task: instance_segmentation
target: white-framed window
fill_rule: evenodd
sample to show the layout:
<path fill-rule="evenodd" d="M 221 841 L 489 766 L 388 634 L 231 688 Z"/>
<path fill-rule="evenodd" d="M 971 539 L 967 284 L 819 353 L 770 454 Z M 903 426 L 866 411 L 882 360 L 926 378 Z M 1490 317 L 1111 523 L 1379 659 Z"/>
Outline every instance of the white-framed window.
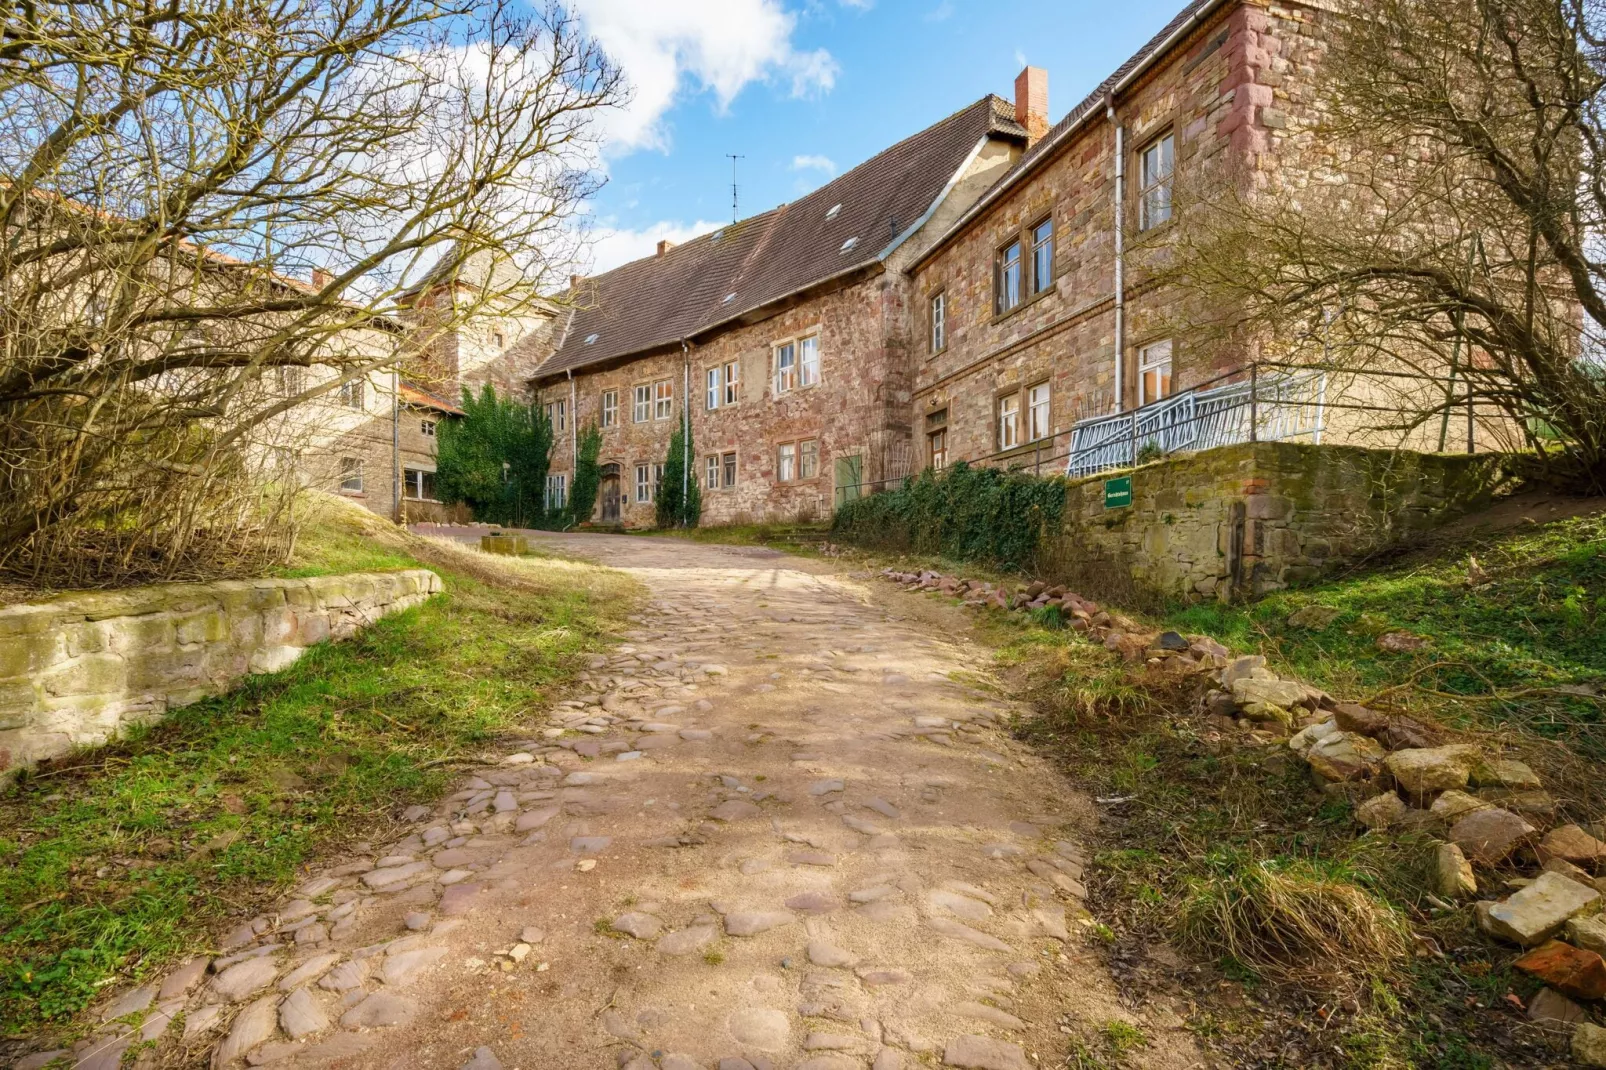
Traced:
<path fill-rule="evenodd" d="M 420 433 L 425 437 L 436 437 L 436 432 L 437 428 L 436 421 L 429 419 L 422 419 L 420 423 Z"/>
<path fill-rule="evenodd" d="M 939 292 L 930 299 L 930 323 L 931 329 L 930 340 L 931 352 L 935 354 L 943 350 L 946 345 L 946 325 L 945 321 L 946 305 L 946 297 L 945 292 Z"/>
<path fill-rule="evenodd" d="M 705 460 L 705 489 L 718 489 L 720 484 L 720 461 L 718 455 L 709 455 Z"/>
<path fill-rule="evenodd" d="M 601 428 L 613 428 L 617 424 L 618 416 L 618 392 L 614 390 L 603 391 L 601 398 L 600 417 Z"/>
<path fill-rule="evenodd" d="M 799 366 L 798 383 L 799 387 L 807 387 L 815 385 L 821 380 L 819 336 L 815 335 L 799 339 Z"/>
<path fill-rule="evenodd" d="M 722 400 L 721 368 L 717 366 L 705 370 L 705 410 L 713 410 L 719 408 Z"/>
<path fill-rule="evenodd" d="M 562 432 L 566 430 L 566 400 L 557 400 L 546 404 L 545 409 L 545 415 L 554 432 Z"/>
<path fill-rule="evenodd" d="M 777 482 L 789 482 L 796 479 L 796 462 L 797 452 L 795 443 L 783 443 L 778 446 L 777 459 Z"/>
<path fill-rule="evenodd" d="M 1004 450 L 1012 448 L 1020 444 L 1020 399 L 1018 394 L 1009 394 L 999 398 L 997 404 L 997 443 L 999 449 Z"/>
<path fill-rule="evenodd" d="M 1053 266 L 1053 255 L 1054 245 L 1052 216 L 1036 224 L 1031 230 L 1032 254 L 1032 267 L 1031 290 L 1033 295 L 1044 292 L 1054 281 Z"/>
<path fill-rule="evenodd" d="M 356 410 L 363 410 L 365 406 L 365 383 L 363 379 L 358 379 L 342 383 L 339 389 L 340 402 L 345 407 Z"/>
<path fill-rule="evenodd" d="M 737 454 L 733 452 L 727 452 L 721 457 L 723 484 L 724 487 L 732 487 L 736 485 L 737 479 Z"/>
<path fill-rule="evenodd" d="M 663 482 L 666 465 L 661 462 L 653 465 L 653 500 L 655 500 L 661 491 Z"/>
<path fill-rule="evenodd" d="M 672 380 L 664 379 L 653 384 L 653 420 L 663 420 L 671 418 L 673 414 L 673 403 Z"/>
<path fill-rule="evenodd" d="M 928 433 L 928 446 L 929 464 L 932 469 L 940 471 L 947 466 L 947 441 L 946 428 L 943 427 Z"/>
<path fill-rule="evenodd" d="M 505 348 L 506 343 L 505 334 L 501 331 L 494 331 L 492 334 L 492 342 L 494 347 L 499 351 Z"/>
<path fill-rule="evenodd" d="M 1027 441 L 1034 441 L 1048 437 L 1050 433 L 1051 397 L 1049 384 L 1045 382 L 1030 387 L 1027 394 Z"/>
<path fill-rule="evenodd" d="M 1022 300 L 1022 241 L 1018 238 L 998 250 L 995 260 L 995 313 L 1001 315 L 1018 306 Z"/>
<path fill-rule="evenodd" d="M 363 463 L 359 458 L 346 457 L 342 459 L 340 491 L 343 493 L 360 494 L 364 492 L 363 475 Z"/>
<path fill-rule="evenodd" d="M 819 475 L 819 452 L 817 439 L 802 440 L 798 445 L 798 478 L 804 480 L 813 479 Z"/>
<path fill-rule="evenodd" d="M 739 396 L 740 374 L 739 361 L 726 362 L 723 371 L 723 404 L 727 406 L 738 404 Z"/>
<path fill-rule="evenodd" d="M 1172 389 L 1172 340 L 1166 339 L 1140 347 L 1138 355 L 1139 406 L 1170 396 Z"/>
<path fill-rule="evenodd" d="M 299 366 L 280 366 L 276 369 L 279 392 L 287 397 L 292 397 L 300 394 L 305 389 L 305 369 Z"/>
<path fill-rule="evenodd" d="M 548 474 L 546 481 L 545 508 L 550 511 L 563 509 L 566 505 L 567 483 L 567 473 Z"/>
<path fill-rule="evenodd" d="M 406 467 L 403 472 L 404 482 L 404 497 L 414 500 L 435 501 L 434 471 Z"/>
<path fill-rule="evenodd" d="M 647 422 L 651 417 L 652 387 L 644 384 L 635 386 L 633 396 L 633 423 Z"/>
<path fill-rule="evenodd" d="M 797 386 L 796 350 L 796 342 L 787 342 L 775 347 L 774 354 L 774 392 L 778 395 L 788 393 Z"/>
<path fill-rule="evenodd" d="M 1174 137 L 1167 133 L 1146 147 L 1140 152 L 1139 231 L 1148 230 L 1169 220 L 1172 213 L 1171 191 L 1175 164 L 1174 155 Z"/>
<path fill-rule="evenodd" d="M 635 468 L 635 502 L 640 503 L 650 503 L 653 499 L 653 485 L 651 481 L 651 467 L 646 464 L 637 464 Z"/>

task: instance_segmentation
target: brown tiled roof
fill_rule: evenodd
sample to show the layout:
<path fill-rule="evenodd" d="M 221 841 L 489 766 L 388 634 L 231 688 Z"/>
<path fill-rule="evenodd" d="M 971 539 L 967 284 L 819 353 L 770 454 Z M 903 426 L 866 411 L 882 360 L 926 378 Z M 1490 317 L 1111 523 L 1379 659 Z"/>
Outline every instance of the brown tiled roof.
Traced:
<path fill-rule="evenodd" d="M 1141 48 L 1123 63 L 1038 141 L 940 236 L 922 251 L 916 263 L 927 260 L 965 229 L 1006 192 L 1048 160 L 1051 156 L 1089 116 L 1101 113 L 1110 95 L 1126 81 L 1164 53 L 1174 35 L 1221 4 L 1224 0 L 1192 0 L 1174 18 Z"/>
<path fill-rule="evenodd" d="M 463 409 L 442 397 L 403 380 L 400 384 L 401 401 L 413 407 L 430 409 L 448 414 L 461 416 L 465 414 Z"/>
<path fill-rule="evenodd" d="M 635 261 L 585 281 L 578 291 L 564 296 L 576 305 L 556 352 L 537 370 L 538 378 L 676 344 L 835 276 L 873 265 L 924 216 L 983 138 L 989 135 L 1024 140 L 1027 133 L 1014 121 L 1012 104 L 991 95 L 887 149 L 797 201 L 725 227 L 658 255 Z"/>

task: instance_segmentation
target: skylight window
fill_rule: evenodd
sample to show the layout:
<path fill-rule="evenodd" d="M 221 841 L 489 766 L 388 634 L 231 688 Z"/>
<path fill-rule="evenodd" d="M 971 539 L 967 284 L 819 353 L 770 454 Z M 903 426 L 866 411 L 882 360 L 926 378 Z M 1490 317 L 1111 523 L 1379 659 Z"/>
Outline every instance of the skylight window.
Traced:
<path fill-rule="evenodd" d="M 711 235 L 711 242 L 718 242 L 723 238 L 724 230 L 720 229 Z"/>
<path fill-rule="evenodd" d="M 600 335 L 596 333 L 593 333 L 585 337 L 583 344 L 588 346 L 596 343 L 599 339 Z"/>
<path fill-rule="evenodd" d="M 858 244 L 858 237 L 851 237 L 842 243 L 839 253 L 845 253 L 851 250 Z"/>
<path fill-rule="evenodd" d="M 734 292 L 728 294 L 722 299 L 722 303 L 728 304 L 736 298 L 737 294 Z"/>
<path fill-rule="evenodd" d="M 825 217 L 828 221 L 834 219 L 839 213 L 842 207 L 843 206 L 839 203 L 829 209 Z"/>

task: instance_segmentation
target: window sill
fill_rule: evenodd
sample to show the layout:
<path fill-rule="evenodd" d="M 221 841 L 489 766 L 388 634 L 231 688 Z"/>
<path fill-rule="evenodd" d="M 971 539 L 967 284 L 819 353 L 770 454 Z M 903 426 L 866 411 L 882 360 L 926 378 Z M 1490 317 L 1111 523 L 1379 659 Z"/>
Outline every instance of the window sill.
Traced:
<path fill-rule="evenodd" d="M 990 325 L 996 325 L 1020 313 L 1025 309 L 1057 291 L 1057 278 L 1056 282 L 1034 294 L 1027 297 L 1009 310 L 995 315 L 990 322 Z"/>

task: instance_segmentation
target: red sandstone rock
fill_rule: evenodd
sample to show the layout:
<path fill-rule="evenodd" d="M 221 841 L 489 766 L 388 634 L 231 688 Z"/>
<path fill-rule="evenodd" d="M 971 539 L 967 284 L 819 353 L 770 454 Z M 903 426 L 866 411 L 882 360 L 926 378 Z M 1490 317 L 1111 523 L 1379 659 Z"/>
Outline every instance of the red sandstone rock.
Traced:
<path fill-rule="evenodd" d="M 1556 990 L 1581 999 L 1592 1000 L 1606 997 L 1606 961 L 1597 953 L 1576 948 L 1559 940 L 1553 940 L 1515 960 L 1513 966 L 1542 980 Z"/>

